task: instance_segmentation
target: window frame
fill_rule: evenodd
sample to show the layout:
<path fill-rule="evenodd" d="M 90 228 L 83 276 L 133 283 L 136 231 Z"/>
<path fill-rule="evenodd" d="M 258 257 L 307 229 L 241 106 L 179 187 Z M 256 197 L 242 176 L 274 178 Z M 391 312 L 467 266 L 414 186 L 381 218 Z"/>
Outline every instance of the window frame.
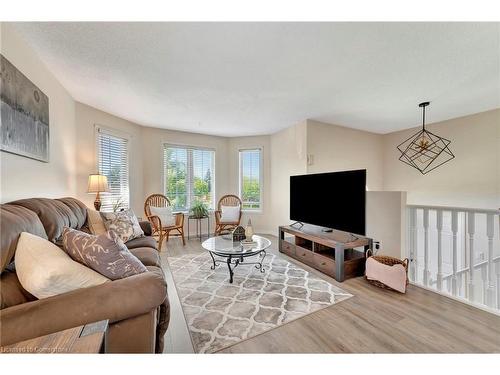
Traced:
<path fill-rule="evenodd" d="M 242 192 L 243 182 L 243 170 L 242 166 L 243 162 L 242 157 L 242 152 L 249 151 L 259 151 L 259 184 L 260 188 L 259 193 L 259 201 L 260 203 L 259 208 L 241 208 L 242 212 L 255 213 L 263 213 L 263 193 L 264 185 L 263 160 L 264 150 L 263 146 L 256 146 L 254 147 L 246 147 L 238 149 L 238 169 L 239 167 L 238 176 L 238 193 L 243 205 L 243 196 Z"/>
<path fill-rule="evenodd" d="M 161 184 L 162 188 L 162 192 L 166 195 L 166 179 L 165 156 L 165 148 L 169 147 L 176 148 L 181 148 L 185 149 L 205 151 L 209 151 L 213 152 L 212 171 L 212 180 L 213 178 L 212 187 L 212 207 L 207 208 L 209 212 L 214 212 L 217 202 L 215 201 L 216 197 L 216 163 L 217 151 L 215 148 L 190 144 L 175 143 L 165 142 L 161 141 L 161 154 L 162 174 L 161 172 L 162 179 Z M 187 215 L 190 211 L 191 199 L 189 199 L 189 206 L 184 210 L 180 210 L 175 212 L 180 212 Z M 193 176 L 189 176 L 188 179 L 190 182 L 191 186 L 193 186 Z M 188 197 L 191 198 L 193 197 L 192 191 L 188 191 Z M 188 156 L 187 164 L 192 164 L 192 159 L 190 163 Z"/>
<path fill-rule="evenodd" d="M 95 158 L 94 162 L 97 173 L 100 173 L 99 165 L 100 163 L 100 151 L 99 138 L 100 134 L 103 134 L 117 138 L 120 138 L 126 140 L 126 156 L 127 176 L 126 180 L 127 182 L 128 190 L 127 205 L 125 209 L 131 209 L 132 204 L 131 203 L 130 166 L 130 147 L 132 136 L 128 133 L 109 127 L 97 124 L 94 125 L 95 153 Z M 102 193 L 101 200 L 105 200 L 109 193 Z"/>

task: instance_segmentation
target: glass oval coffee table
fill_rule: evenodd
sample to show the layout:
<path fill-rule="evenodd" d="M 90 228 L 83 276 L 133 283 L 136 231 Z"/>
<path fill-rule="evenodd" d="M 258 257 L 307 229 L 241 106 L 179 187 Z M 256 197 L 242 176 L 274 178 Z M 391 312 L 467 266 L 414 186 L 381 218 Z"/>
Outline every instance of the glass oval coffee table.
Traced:
<path fill-rule="evenodd" d="M 215 269 L 219 265 L 219 261 L 216 257 L 224 258 L 228 267 L 230 279 L 229 282 L 233 283 L 234 270 L 239 264 L 253 265 L 262 272 L 266 272 L 263 266 L 264 259 L 267 254 L 265 250 L 270 247 L 271 241 L 261 236 L 253 235 L 251 243 L 246 243 L 239 241 L 233 241 L 231 235 L 224 235 L 209 238 L 202 243 L 202 247 L 208 251 L 213 261 L 211 269 Z M 244 262 L 245 258 L 251 257 L 256 256 L 261 260 L 256 262 Z"/>

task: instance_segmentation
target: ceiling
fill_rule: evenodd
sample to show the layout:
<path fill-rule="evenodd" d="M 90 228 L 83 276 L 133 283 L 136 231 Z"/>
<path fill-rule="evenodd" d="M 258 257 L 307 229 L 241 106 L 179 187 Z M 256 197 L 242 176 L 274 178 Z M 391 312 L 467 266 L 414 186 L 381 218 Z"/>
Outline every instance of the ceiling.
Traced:
<path fill-rule="evenodd" d="M 223 136 L 241 136 L 273 133 L 306 119 L 311 119 L 379 133 L 386 133 L 419 125 L 422 116 L 417 103 L 427 100 L 432 102 L 427 112 L 428 122 L 435 122 L 500 107 L 500 28 L 498 23 L 93 23 L 16 23 L 15 28 L 36 51 L 42 60 L 76 100 L 142 125 Z"/>

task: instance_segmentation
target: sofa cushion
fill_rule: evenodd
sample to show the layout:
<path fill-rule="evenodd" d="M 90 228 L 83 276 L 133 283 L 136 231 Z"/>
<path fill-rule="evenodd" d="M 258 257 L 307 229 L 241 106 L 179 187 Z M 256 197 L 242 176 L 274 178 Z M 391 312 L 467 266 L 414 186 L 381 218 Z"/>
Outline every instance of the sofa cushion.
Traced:
<path fill-rule="evenodd" d="M 130 252 L 122 241 L 115 232 L 109 231 L 102 235 L 96 236 L 68 228 L 65 228 L 63 235 L 63 248 L 70 256 L 74 260 L 98 272 L 111 280 L 116 280 L 148 271 L 143 264 Z"/>
<path fill-rule="evenodd" d="M 45 198 L 33 198 L 29 199 L 24 199 L 7 203 L 13 205 L 22 206 L 36 213 L 43 225 L 49 241 L 55 242 L 61 237 L 64 227 L 69 227 L 75 229 L 79 229 L 86 223 L 86 210 L 82 211 L 80 204 L 84 204 L 73 198 L 51 199 Z"/>
<path fill-rule="evenodd" d="M 0 290 L 0 309 L 2 309 L 13 306 L 32 301 L 36 300 L 36 298 L 24 289 L 20 283 L 16 273 L 12 271 L 5 270 L 0 276 L 0 281 L 1 285 Z"/>
<path fill-rule="evenodd" d="M 145 237 L 136 238 L 126 242 L 125 244 L 129 249 L 133 249 L 141 247 L 147 247 L 152 248 L 156 250 L 157 246 L 157 242 L 154 238 L 149 236 L 145 236 Z"/>
<path fill-rule="evenodd" d="M 16 250 L 16 271 L 20 282 L 24 289 L 39 299 L 53 296 L 69 292 L 77 289 L 100 285 L 110 280 L 80 263 L 74 261 L 61 249 L 54 244 L 40 237 L 24 232 L 23 231 L 19 239 Z"/>
<path fill-rule="evenodd" d="M 145 236 L 152 236 L 153 232 L 152 224 L 148 221 L 142 220 L 144 221 L 139 221 L 139 224 L 144 233 Z"/>
<path fill-rule="evenodd" d="M 12 262 L 15 252 L 19 237 L 22 232 L 28 232 L 43 238 L 47 238 L 47 236 L 43 225 L 36 213 L 24 207 L 7 204 L 0 205 L 0 256 L 1 264 L 0 273 Z"/>
<path fill-rule="evenodd" d="M 139 248 L 134 248 L 129 251 L 135 256 L 146 266 L 154 266 L 161 267 L 160 259 L 158 251 L 152 248 L 148 247 L 137 247 Z"/>
<path fill-rule="evenodd" d="M 79 229 L 85 226 L 87 219 L 87 207 L 84 203 L 77 199 L 71 197 L 67 197 L 63 198 L 55 199 L 65 204 L 73 213 L 77 219 L 77 225 L 74 229 Z"/>

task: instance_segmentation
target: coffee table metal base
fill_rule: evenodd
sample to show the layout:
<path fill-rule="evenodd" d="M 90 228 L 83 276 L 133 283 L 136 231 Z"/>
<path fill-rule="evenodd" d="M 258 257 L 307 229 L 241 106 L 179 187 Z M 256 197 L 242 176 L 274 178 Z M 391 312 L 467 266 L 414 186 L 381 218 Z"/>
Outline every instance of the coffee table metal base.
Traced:
<path fill-rule="evenodd" d="M 263 262 L 267 254 L 265 250 L 263 250 L 255 254 L 247 255 L 226 255 L 214 253 L 210 250 L 209 253 L 213 262 L 211 269 L 214 270 L 221 262 L 214 257 L 216 256 L 226 258 L 226 262 L 229 272 L 230 279 L 229 282 L 233 283 L 234 270 L 237 266 L 241 264 L 248 265 L 255 265 L 255 268 L 264 274 L 265 270 Z M 244 262 L 244 258 L 250 257 L 251 256 L 257 256 L 260 258 L 260 262 Z"/>

